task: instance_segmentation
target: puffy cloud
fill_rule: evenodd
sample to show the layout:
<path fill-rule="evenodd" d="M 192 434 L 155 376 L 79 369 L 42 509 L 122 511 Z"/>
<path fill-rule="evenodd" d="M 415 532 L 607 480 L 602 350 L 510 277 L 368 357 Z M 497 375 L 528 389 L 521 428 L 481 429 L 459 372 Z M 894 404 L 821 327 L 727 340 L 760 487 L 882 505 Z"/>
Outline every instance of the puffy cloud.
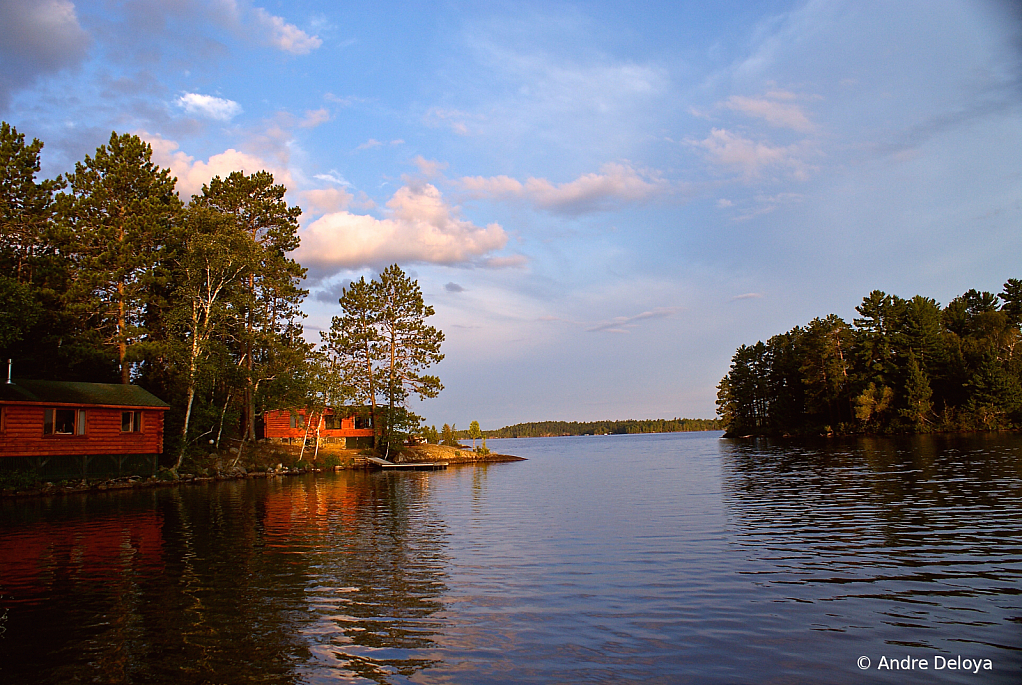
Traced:
<path fill-rule="evenodd" d="M 789 102 L 795 95 L 786 91 L 770 91 L 765 98 L 753 98 L 742 96 L 732 96 L 723 104 L 729 109 L 765 120 L 770 126 L 786 128 L 805 133 L 815 132 L 816 127 L 810 120 L 799 105 Z"/>
<path fill-rule="evenodd" d="M 464 287 L 454 282 L 448 282 L 444 287 L 445 291 L 453 293 L 460 293 L 465 291 Z"/>
<path fill-rule="evenodd" d="M 300 195 L 304 201 L 304 208 L 311 214 L 321 214 L 337 212 L 346 210 L 353 199 L 353 195 L 342 188 L 327 188 L 302 191 Z"/>
<path fill-rule="evenodd" d="M 194 93 L 185 93 L 175 102 L 189 114 L 222 121 L 228 121 L 243 111 L 241 105 L 234 101 L 213 96 Z"/>
<path fill-rule="evenodd" d="M 68 0 L 4 0 L 0 5 L 0 61 L 0 109 L 6 108 L 11 94 L 17 89 L 31 84 L 39 76 L 75 66 L 85 59 L 91 40 L 89 34 L 80 26 L 73 3 Z"/>
<path fill-rule="evenodd" d="M 257 23 L 266 33 L 269 42 L 279 49 L 297 55 L 304 55 L 322 46 L 322 40 L 315 36 L 311 36 L 292 24 L 288 24 L 283 18 L 272 15 L 263 8 L 255 8 L 254 13 Z"/>
<path fill-rule="evenodd" d="M 398 190 L 387 204 L 387 218 L 379 219 L 366 215 L 357 215 L 345 211 L 328 214 L 311 223 L 302 231 L 302 244 L 297 253 L 298 260 L 316 272 L 327 273 L 344 268 L 378 267 L 395 262 L 420 262 L 450 265 L 469 262 L 489 252 L 503 248 L 507 242 L 507 235 L 499 224 L 493 223 L 483 228 L 459 218 L 457 210 L 446 204 L 437 188 L 429 184 L 403 186 Z"/>
<path fill-rule="evenodd" d="M 551 212 L 576 215 L 588 212 L 610 209 L 624 203 L 644 201 L 671 192 L 672 186 L 668 181 L 649 172 L 638 171 L 626 164 L 610 163 L 602 165 L 600 173 L 586 174 L 570 182 L 555 185 L 546 179 L 530 177 L 524 183 L 507 176 L 485 177 L 464 177 L 457 182 L 471 197 L 493 199 L 520 199 Z"/>
<path fill-rule="evenodd" d="M 764 169 L 771 168 L 787 169 L 791 175 L 798 179 L 804 179 L 813 168 L 805 159 L 815 152 L 813 146 L 805 142 L 784 146 L 774 146 L 764 142 L 757 142 L 726 130 L 714 128 L 706 139 L 699 141 L 688 140 L 691 145 L 704 149 L 709 160 L 715 164 L 739 171 L 747 181 L 759 177 Z"/>
<path fill-rule="evenodd" d="M 358 150 L 363 150 L 381 146 L 384 144 L 376 139 L 370 138 L 370 139 L 356 148 Z"/>
<path fill-rule="evenodd" d="M 264 170 L 272 172 L 276 183 L 281 183 L 288 187 L 292 187 L 292 176 L 286 168 L 276 168 L 258 157 L 232 149 L 210 157 L 208 161 L 203 162 L 179 150 L 176 142 L 145 132 L 139 132 L 139 136 L 148 142 L 153 149 L 153 161 L 162 167 L 169 168 L 173 175 L 177 177 L 177 191 L 184 198 L 200 193 L 202 186 L 216 176 L 224 178 L 234 171 L 241 171 L 249 174 Z"/>

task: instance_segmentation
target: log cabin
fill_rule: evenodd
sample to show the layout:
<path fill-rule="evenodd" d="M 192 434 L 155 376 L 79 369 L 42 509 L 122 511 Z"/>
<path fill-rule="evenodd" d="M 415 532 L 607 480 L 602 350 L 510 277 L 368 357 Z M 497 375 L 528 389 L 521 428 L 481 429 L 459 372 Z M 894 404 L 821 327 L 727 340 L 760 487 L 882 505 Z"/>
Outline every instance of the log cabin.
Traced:
<path fill-rule="evenodd" d="M 300 444 L 303 439 L 314 440 L 317 436 L 317 423 L 321 442 L 349 448 L 363 448 L 372 446 L 374 432 L 367 408 L 338 407 L 325 409 L 322 413 L 308 413 L 303 409 L 265 411 L 263 418 L 263 436 L 272 442 L 294 444 Z"/>
<path fill-rule="evenodd" d="M 142 388 L 132 385 L 16 379 L 0 386 L 0 471 L 32 469 L 44 477 L 82 477 L 104 475 L 151 475 L 155 473 L 159 455 L 163 452 L 164 414 L 169 405 Z"/>

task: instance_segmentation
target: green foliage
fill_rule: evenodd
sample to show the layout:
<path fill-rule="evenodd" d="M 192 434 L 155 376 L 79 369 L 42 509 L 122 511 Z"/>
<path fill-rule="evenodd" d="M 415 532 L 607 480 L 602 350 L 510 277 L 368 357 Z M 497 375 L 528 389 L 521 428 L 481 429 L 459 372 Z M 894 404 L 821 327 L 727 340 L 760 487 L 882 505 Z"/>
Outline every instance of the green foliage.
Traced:
<path fill-rule="evenodd" d="M 8 490 L 21 491 L 35 489 L 42 484 L 37 474 L 33 471 L 10 471 L 8 472 L 0 472 L 0 490 Z"/>
<path fill-rule="evenodd" d="M 474 450 L 477 454 L 482 455 L 489 455 L 491 452 L 486 445 L 486 440 L 483 436 L 482 441 L 480 446 Z"/>
<path fill-rule="evenodd" d="M 444 334 L 424 322 L 435 313 L 433 308 L 425 305 L 418 283 L 409 277 L 395 264 L 384 270 L 379 277 L 368 282 L 363 278 L 343 289 L 339 302 L 341 315 L 333 317 L 330 331 L 322 334 L 322 351 L 337 370 L 339 382 L 349 388 L 355 401 L 371 407 L 374 426 L 378 428 L 381 451 L 405 442 L 407 436 L 419 432 L 419 418 L 407 410 L 406 403 L 410 396 L 435 397 L 443 387 L 438 378 L 423 372 L 443 359 L 440 349 Z M 385 407 L 377 406 L 381 399 Z"/>
<path fill-rule="evenodd" d="M 1008 280 L 1001 295 L 970 290 L 941 309 L 933 299 L 917 296 L 907 300 L 878 291 L 871 292 L 856 309 L 859 315 L 852 328 L 834 314 L 750 347 L 742 345 L 733 356 L 731 368 L 718 387 L 718 413 L 729 435 L 825 433 L 835 426 L 842 432 L 884 433 L 1007 428 L 1019 427 L 1022 420 L 1022 355 L 1013 354 L 1021 339 L 1022 281 Z"/>
<path fill-rule="evenodd" d="M 172 226 L 179 220 L 182 205 L 175 191 L 175 179 L 151 161 L 152 148 L 136 135 L 112 133 L 108 144 L 97 149 L 94 157 L 87 156 L 67 177 L 70 193 L 58 195 L 64 253 L 71 255 L 73 274 L 67 294 L 68 311 L 81 320 L 83 328 L 97 333 L 100 341 L 114 353 L 122 384 L 130 382 L 132 365 L 142 361 L 147 350 L 146 344 L 154 341 L 154 314 L 163 304 L 158 297 L 166 291 L 161 287 L 169 278 L 167 271 L 175 246 L 170 234 Z"/>
<path fill-rule="evenodd" d="M 675 418 L 670 419 L 575 422 L 551 421 L 523 423 L 484 432 L 485 437 L 497 438 L 542 437 L 580 435 L 636 434 L 720 430 L 721 422 L 716 420 Z"/>
<path fill-rule="evenodd" d="M 267 408 L 302 406 L 310 396 L 319 402 L 324 393 L 320 369 L 302 335 L 300 303 L 307 292 L 299 287 L 306 271 L 287 254 L 297 248 L 299 208 L 286 205 L 285 190 L 267 171 L 213 179 L 187 208 L 182 204 L 169 171 L 153 164 L 151 147 L 136 136 L 115 134 L 63 179 L 38 181 L 40 141 L 27 142 L 14 128 L 2 122 L 0 138 L 0 351 L 14 360 L 15 375 L 99 382 L 136 382 L 168 402 L 164 447 L 169 454 L 197 459 L 229 440 L 253 439 L 257 416 Z"/>
<path fill-rule="evenodd" d="M 453 447 L 460 447 L 456 434 L 456 428 L 453 426 L 445 423 L 441 431 L 440 438 L 440 444 Z"/>

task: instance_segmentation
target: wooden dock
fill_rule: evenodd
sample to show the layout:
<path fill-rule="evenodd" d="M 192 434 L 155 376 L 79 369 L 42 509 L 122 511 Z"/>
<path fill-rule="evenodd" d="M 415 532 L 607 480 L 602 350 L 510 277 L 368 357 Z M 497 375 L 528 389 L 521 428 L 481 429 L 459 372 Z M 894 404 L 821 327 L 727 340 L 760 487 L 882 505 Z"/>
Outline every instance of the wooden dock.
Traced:
<path fill-rule="evenodd" d="M 403 470 L 434 470 L 447 469 L 449 462 L 412 462 L 396 463 L 377 457 L 366 457 L 369 464 L 377 468 L 388 470 L 400 469 Z"/>

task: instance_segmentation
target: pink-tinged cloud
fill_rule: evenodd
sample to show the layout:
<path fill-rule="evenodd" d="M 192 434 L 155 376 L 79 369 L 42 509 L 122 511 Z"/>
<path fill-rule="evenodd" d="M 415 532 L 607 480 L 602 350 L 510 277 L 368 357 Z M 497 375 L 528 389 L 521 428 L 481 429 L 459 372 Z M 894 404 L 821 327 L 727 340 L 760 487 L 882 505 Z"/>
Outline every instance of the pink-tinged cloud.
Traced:
<path fill-rule="evenodd" d="M 322 46 L 322 40 L 316 36 L 311 36 L 292 24 L 288 24 L 283 18 L 272 15 L 263 8 L 255 8 L 254 13 L 256 22 L 264 33 L 269 43 L 280 50 L 297 55 L 304 55 Z"/>
<path fill-rule="evenodd" d="M 799 105 L 785 101 L 777 101 L 794 98 L 792 94 L 782 91 L 771 91 L 772 98 L 753 98 L 741 96 L 731 96 L 724 104 L 728 109 L 741 112 L 747 115 L 765 120 L 771 127 L 788 128 L 799 132 L 810 133 L 815 131 L 816 127 L 808 117 Z"/>
<path fill-rule="evenodd" d="M 324 108 L 321 108 L 316 110 L 307 110 L 303 119 L 297 124 L 301 128 L 314 128 L 330 120 L 330 114 L 328 110 Z"/>
<path fill-rule="evenodd" d="M 302 243 L 296 255 L 300 262 L 317 273 L 324 274 L 347 268 L 377 267 L 392 263 L 427 263 L 451 265 L 471 262 L 506 245 L 508 237 L 500 225 L 492 223 L 483 228 L 459 217 L 456 209 L 446 204 L 437 188 L 429 184 L 403 186 L 399 189 L 387 204 L 387 217 L 380 219 L 366 215 L 357 215 L 345 211 L 328 214 L 308 225 L 302 232 Z"/>
<path fill-rule="evenodd" d="M 523 268 L 527 265 L 529 260 L 526 256 L 517 253 L 516 255 L 493 257 L 483 260 L 482 265 L 485 268 L 494 269 L 517 268 Z"/>
<path fill-rule="evenodd" d="M 572 181 L 557 185 L 543 178 L 530 177 L 524 183 L 507 176 L 485 177 L 463 177 L 457 182 L 471 197 L 482 199 L 523 201 L 550 212 L 575 215 L 590 212 L 612 209 L 623 204 L 643 202 L 670 193 L 673 188 L 668 181 L 650 172 L 637 170 L 627 164 L 609 163 L 602 166 L 599 173 L 586 174 Z"/>
<path fill-rule="evenodd" d="M 302 199 L 302 206 L 304 211 L 316 215 L 339 212 L 347 209 L 355 197 L 343 188 L 333 187 L 332 188 L 318 189 L 302 191 L 299 195 Z"/>
<path fill-rule="evenodd" d="M 153 161 L 160 166 L 171 170 L 172 175 L 177 177 L 177 191 L 184 200 L 201 192 L 202 186 L 217 176 L 225 178 L 234 171 L 241 171 L 248 174 L 266 170 L 273 174 L 275 182 L 293 188 L 293 181 L 289 170 L 269 164 L 259 157 L 231 149 L 210 157 L 208 161 L 201 161 L 179 150 L 176 142 L 142 131 L 137 134 L 152 146 L 153 152 Z"/>
<path fill-rule="evenodd" d="M 755 141 L 730 132 L 725 129 L 714 128 L 706 139 L 699 141 L 687 141 L 692 145 L 705 150 L 707 159 L 712 163 L 738 171 L 747 180 L 758 178 L 765 169 L 773 168 L 785 170 L 797 179 L 804 179 L 813 168 L 805 159 L 813 153 L 814 148 L 806 142 L 785 146 L 773 146 L 767 143 Z"/>

